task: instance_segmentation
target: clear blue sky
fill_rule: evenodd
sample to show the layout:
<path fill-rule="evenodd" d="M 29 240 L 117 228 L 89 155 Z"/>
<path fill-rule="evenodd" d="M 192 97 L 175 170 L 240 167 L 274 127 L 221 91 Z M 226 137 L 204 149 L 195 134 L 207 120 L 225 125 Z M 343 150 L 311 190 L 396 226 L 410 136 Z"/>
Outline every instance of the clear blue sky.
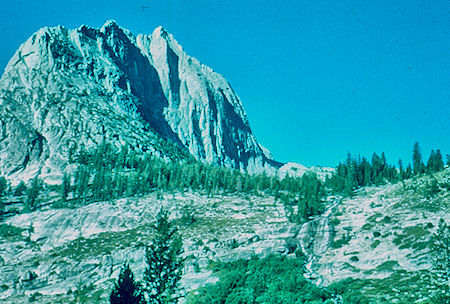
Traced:
<path fill-rule="evenodd" d="M 75 28 L 82 24 L 99 27 L 108 19 L 113 19 L 134 33 L 151 33 L 156 26 L 161 25 L 171 32 L 187 52 L 226 77 L 241 98 L 252 127 L 259 141 L 270 150 L 279 161 L 293 161 L 308 165 L 334 166 L 350 152 L 370 157 L 373 152 L 385 152 L 389 161 L 396 162 L 401 157 L 405 163 L 410 161 L 414 141 L 419 141 L 426 159 L 431 149 L 440 148 L 444 155 L 450 152 L 450 0 L 397 0 L 263 1 L 205 0 L 55 1 L 1 1 L 0 8 L 0 68 L 1 72 L 20 44 L 41 27 L 61 24 L 69 28 Z"/>

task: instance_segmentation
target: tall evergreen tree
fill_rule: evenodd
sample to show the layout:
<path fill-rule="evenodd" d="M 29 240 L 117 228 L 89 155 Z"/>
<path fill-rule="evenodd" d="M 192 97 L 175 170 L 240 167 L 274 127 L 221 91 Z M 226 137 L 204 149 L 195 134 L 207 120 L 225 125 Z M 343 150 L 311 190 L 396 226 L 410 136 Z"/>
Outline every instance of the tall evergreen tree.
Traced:
<path fill-rule="evenodd" d="M 7 181 L 4 177 L 0 176 L 0 216 L 2 216 L 4 211 L 4 204 L 2 200 L 2 198 L 4 195 L 6 191 L 7 187 Z"/>
<path fill-rule="evenodd" d="M 88 169 L 83 166 L 79 166 L 75 174 L 75 183 L 76 193 L 79 201 L 86 201 L 87 193 L 89 184 L 90 174 L 88 170 Z"/>
<path fill-rule="evenodd" d="M 26 184 L 22 181 L 20 181 L 18 185 L 16 187 L 13 194 L 15 196 L 20 196 L 24 194 L 25 191 L 26 193 L 27 188 Z"/>
<path fill-rule="evenodd" d="M 429 158 L 427 162 L 427 171 L 430 172 L 434 172 L 435 170 L 436 165 L 435 164 L 436 159 L 436 155 L 434 150 L 431 150 L 431 152 Z"/>
<path fill-rule="evenodd" d="M 168 212 L 161 208 L 157 216 L 154 228 L 155 236 L 152 243 L 146 249 L 146 257 L 147 267 L 144 273 L 144 280 L 145 290 L 150 304 L 167 304 L 178 303 L 178 300 L 183 296 L 183 292 L 180 287 L 180 283 L 184 262 L 181 256 L 182 252 L 182 243 L 181 236 L 178 234 L 178 230 L 170 220 Z"/>
<path fill-rule="evenodd" d="M 70 177 L 67 173 L 64 173 L 62 182 L 61 187 L 61 197 L 64 203 L 65 202 L 67 201 L 67 198 L 71 190 L 70 191 L 71 186 Z"/>
<path fill-rule="evenodd" d="M 41 190 L 43 189 L 43 182 L 39 179 L 36 176 L 31 182 L 31 186 L 27 189 L 26 194 L 26 203 L 29 210 L 34 210 L 37 202 L 37 199 Z"/>
<path fill-rule="evenodd" d="M 120 273 L 117 281 L 110 295 L 110 304 L 144 304 L 145 302 L 144 297 L 142 293 L 142 288 L 140 283 L 134 280 L 134 276 L 127 262 L 123 267 Z"/>
<path fill-rule="evenodd" d="M 0 176 L 0 198 L 5 194 L 7 187 L 8 184 L 6 178 L 5 178 L 2 176 Z"/>
<path fill-rule="evenodd" d="M 413 173 L 416 175 L 422 174 L 423 172 L 423 167 L 422 156 L 420 151 L 420 147 L 418 142 L 415 142 L 413 149 Z"/>
<path fill-rule="evenodd" d="M 405 178 L 411 178 L 413 174 L 413 170 L 410 163 L 409 165 L 408 163 L 408 165 L 405 171 Z"/>
<path fill-rule="evenodd" d="M 406 175 L 403 167 L 403 163 L 401 159 L 400 158 L 398 162 L 399 166 L 399 179 L 401 180 L 405 179 Z"/>
<path fill-rule="evenodd" d="M 435 159 L 435 167 L 436 171 L 440 171 L 444 169 L 444 164 L 442 156 L 440 149 L 438 149 L 436 150 Z"/>
<path fill-rule="evenodd" d="M 433 237 L 433 263 L 432 276 L 434 288 L 434 298 L 437 303 L 450 304 L 450 226 L 441 218 L 436 232 Z"/>

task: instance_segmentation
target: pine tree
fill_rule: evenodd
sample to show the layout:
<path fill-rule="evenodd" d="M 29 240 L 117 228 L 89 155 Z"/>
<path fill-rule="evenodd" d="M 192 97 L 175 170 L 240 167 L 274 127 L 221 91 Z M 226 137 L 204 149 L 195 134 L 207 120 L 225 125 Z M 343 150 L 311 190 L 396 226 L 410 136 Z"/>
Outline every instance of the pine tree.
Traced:
<path fill-rule="evenodd" d="M 12 195 L 16 196 L 20 196 L 23 195 L 24 192 L 26 192 L 27 188 L 26 184 L 22 181 L 20 181 L 16 188 L 15 187 L 14 194 Z"/>
<path fill-rule="evenodd" d="M 433 264 L 432 275 L 433 285 L 435 289 L 433 296 L 437 303 L 450 304 L 450 226 L 446 224 L 444 220 L 441 218 L 436 232 L 433 237 Z"/>
<path fill-rule="evenodd" d="M 423 173 L 423 167 L 422 156 L 420 150 L 419 143 L 417 142 L 415 142 L 413 150 L 413 169 L 414 175 L 418 175 Z"/>
<path fill-rule="evenodd" d="M 4 177 L 0 176 L 0 218 L 3 214 L 4 210 L 4 203 L 2 199 L 2 198 L 6 192 L 7 186 L 8 185 L 7 181 Z"/>
<path fill-rule="evenodd" d="M 403 163 L 401 159 L 400 158 L 398 162 L 399 166 L 399 180 L 404 180 L 406 176 L 406 174 L 403 168 Z"/>
<path fill-rule="evenodd" d="M 6 178 L 5 178 L 2 176 L 0 176 L 0 200 L 3 197 L 6 191 L 8 183 L 7 182 Z"/>
<path fill-rule="evenodd" d="M 67 198 L 71 190 L 70 191 L 71 186 L 70 177 L 67 173 L 64 173 L 62 182 L 61 187 L 61 197 L 63 202 L 67 202 Z"/>
<path fill-rule="evenodd" d="M 438 148 L 436 151 L 435 158 L 435 169 L 436 171 L 440 171 L 444 169 L 444 164 L 441 152 Z"/>
<path fill-rule="evenodd" d="M 43 182 L 36 177 L 31 182 L 30 188 L 27 189 L 26 194 L 27 195 L 26 199 L 26 203 L 29 210 L 34 210 L 40 191 L 43 189 Z"/>
<path fill-rule="evenodd" d="M 162 208 L 157 216 L 156 223 L 154 226 L 155 236 L 153 242 L 146 249 L 146 257 L 147 267 L 144 273 L 144 280 L 145 290 L 150 304 L 165 304 L 178 303 L 178 299 L 183 296 L 180 286 L 180 281 L 182 273 L 184 261 L 181 256 L 182 252 L 182 241 L 177 229 L 169 219 L 168 212 Z"/>
<path fill-rule="evenodd" d="M 435 166 L 436 158 L 436 154 L 434 150 L 431 150 L 431 152 L 429 158 L 427 162 L 427 171 L 431 173 L 437 171 L 435 170 L 436 164 Z"/>
<path fill-rule="evenodd" d="M 86 200 L 87 192 L 89 184 L 90 174 L 88 170 L 88 169 L 83 166 L 79 166 L 76 172 L 75 177 L 75 184 L 76 192 L 79 202 L 83 201 L 84 202 Z"/>
<path fill-rule="evenodd" d="M 406 180 L 407 178 L 411 178 L 413 174 L 413 170 L 410 163 L 409 165 L 408 163 L 408 165 L 405 171 L 405 176 Z"/>
<path fill-rule="evenodd" d="M 142 288 L 140 283 L 134 280 L 134 276 L 127 262 L 123 267 L 119 275 L 118 280 L 115 284 L 113 289 L 110 295 L 110 304 L 144 304 L 145 302 L 144 297 L 142 293 Z"/>

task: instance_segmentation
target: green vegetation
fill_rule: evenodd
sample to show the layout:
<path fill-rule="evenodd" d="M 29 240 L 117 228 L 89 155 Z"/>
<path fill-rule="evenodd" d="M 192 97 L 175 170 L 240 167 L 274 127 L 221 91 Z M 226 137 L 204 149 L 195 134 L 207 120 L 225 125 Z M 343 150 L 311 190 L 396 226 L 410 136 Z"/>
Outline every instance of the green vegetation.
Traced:
<path fill-rule="evenodd" d="M 309 219 L 311 216 L 319 214 L 322 212 L 322 206 L 325 199 L 325 188 L 322 182 L 318 179 L 316 175 L 311 173 L 305 173 L 299 180 L 298 195 L 293 200 L 283 199 L 283 201 L 288 219 L 293 222 L 301 223 Z"/>
<path fill-rule="evenodd" d="M 405 171 L 401 170 L 399 173 L 395 167 L 395 166 L 388 165 L 385 154 L 381 153 L 381 157 L 374 153 L 370 163 L 364 156 L 361 160 L 361 156 L 357 158 L 348 153 L 346 161 L 338 165 L 332 176 L 327 179 L 326 185 L 334 191 L 348 196 L 352 195 L 354 190 L 361 187 L 372 185 L 380 185 L 385 184 L 388 182 L 395 182 L 401 179 L 411 177 L 410 168 Z"/>
<path fill-rule="evenodd" d="M 183 251 L 181 237 L 178 233 L 178 230 L 169 219 L 169 214 L 162 208 L 157 216 L 156 223 L 154 227 L 156 235 L 152 243 L 146 249 L 146 257 L 147 267 L 144 273 L 144 290 L 149 300 L 147 304 L 176 304 L 180 298 L 184 296 L 180 286 L 180 281 L 182 274 L 184 262 L 181 256 Z"/>
<path fill-rule="evenodd" d="M 397 168 L 393 165 L 388 165 L 384 151 L 379 157 L 376 153 L 373 153 L 371 161 L 364 157 L 356 157 L 348 154 L 346 161 L 339 163 L 331 177 L 326 180 L 326 186 L 336 193 L 340 193 L 346 196 L 351 196 L 356 189 L 367 186 L 376 185 L 383 185 L 387 183 L 393 183 L 426 173 L 431 174 L 440 171 L 444 169 L 444 164 L 440 150 L 432 150 L 426 166 L 422 160 L 419 144 L 416 142 L 413 149 L 413 168 L 409 164 L 405 170 L 403 167 L 403 163 L 400 159 Z"/>
<path fill-rule="evenodd" d="M 427 271 L 409 272 L 402 270 L 392 271 L 390 275 L 383 279 L 352 279 L 350 278 L 331 284 L 328 288 L 331 292 L 342 295 L 343 303 L 348 304 L 356 303 L 361 304 L 393 303 L 404 304 L 419 303 L 434 304 L 441 304 L 446 302 L 436 302 L 431 299 L 430 294 L 432 287 Z M 390 261 L 385 267 L 395 267 L 395 262 Z"/>
<path fill-rule="evenodd" d="M 135 280 L 134 276 L 128 264 L 124 265 L 112 291 L 110 297 L 110 304 L 130 303 L 145 304 L 176 304 L 180 298 L 184 297 L 184 292 L 180 286 L 180 281 L 184 264 L 184 260 L 181 256 L 182 252 L 182 242 L 178 230 L 170 220 L 168 212 L 162 208 L 156 217 L 156 222 L 152 227 L 155 233 L 153 240 L 150 245 L 146 247 L 146 259 L 147 267 L 144 272 L 143 284 Z"/>
<path fill-rule="evenodd" d="M 77 261 L 81 261 L 89 257 L 110 254 L 119 248 L 120 249 L 131 246 L 139 247 L 140 246 L 144 246 L 143 242 L 144 242 L 151 237 L 145 233 L 151 229 L 148 223 L 134 228 L 123 231 L 111 232 L 113 231 L 99 233 L 94 236 L 87 238 L 81 237 L 69 242 L 62 246 L 51 249 L 49 252 L 49 257 L 59 257 L 63 258 L 68 257 Z"/>
<path fill-rule="evenodd" d="M 381 242 L 380 240 L 375 240 L 371 245 L 370 244 L 371 248 L 375 249 Z"/>
<path fill-rule="evenodd" d="M 409 226 L 404 228 L 402 234 L 395 233 L 396 237 L 394 238 L 393 243 L 401 249 L 409 248 L 418 249 L 421 247 L 427 248 L 431 244 L 430 240 L 425 237 L 431 233 L 428 230 L 420 225 L 415 226 Z"/>
<path fill-rule="evenodd" d="M 8 184 L 6 179 L 2 176 L 0 176 L 0 198 L 2 198 L 6 191 Z"/>
<path fill-rule="evenodd" d="M 400 265 L 398 263 L 397 261 L 388 260 L 390 261 L 386 261 L 376 267 L 376 271 L 380 272 L 384 271 L 388 272 L 393 271 L 394 268 Z"/>
<path fill-rule="evenodd" d="M 43 188 L 43 182 L 37 178 L 34 178 L 31 182 L 30 186 L 26 191 L 26 205 L 28 210 L 33 210 L 35 209 L 38 202 L 37 200 L 40 192 Z"/>
<path fill-rule="evenodd" d="M 214 272 L 221 278 L 216 284 L 207 286 L 190 295 L 188 299 L 188 304 L 199 304 L 203 303 L 208 304 L 225 303 L 229 304 L 248 303 L 263 303 L 267 304 L 278 303 L 318 303 L 333 303 L 331 293 L 312 284 L 303 276 L 304 270 L 304 262 L 303 258 L 289 258 L 281 256 L 270 255 L 262 259 L 254 258 L 250 260 L 240 260 L 228 263 L 219 263 L 214 265 Z"/>
<path fill-rule="evenodd" d="M 134 280 L 134 276 L 128 264 L 125 264 L 122 269 L 112 291 L 110 295 L 110 304 L 144 304 L 145 302 L 144 297 L 142 291 L 142 287 L 140 283 Z"/>
<path fill-rule="evenodd" d="M 19 227 L 13 226 L 5 223 L 1 223 L 0 226 L 0 237 L 5 239 L 8 241 L 14 241 L 23 240 L 22 232 L 26 230 Z"/>
<path fill-rule="evenodd" d="M 21 196 L 22 195 L 26 192 L 27 188 L 26 184 L 22 181 L 20 181 L 18 185 L 16 187 L 13 193 L 13 195 L 17 197 L 17 196 Z"/>
<path fill-rule="evenodd" d="M 425 171 L 425 166 L 422 161 L 422 156 L 420 150 L 419 143 L 417 142 L 415 142 L 413 150 L 413 171 L 414 175 L 418 175 L 424 173 Z"/>
<path fill-rule="evenodd" d="M 6 179 L 2 176 L 0 176 L 0 218 L 3 216 L 4 212 L 4 206 L 3 199 L 2 199 L 6 191 L 8 184 Z"/>
<path fill-rule="evenodd" d="M 433 236 L 433 244 L 432 248 L 433 260 L 433 268 L 431 273 L 431 277 L 434 287 L 433 294 L 433 298 L 437 303 L 450 304 L 450 288 L 449 284 L 450 280 L 450 226 L 441 218 L 436 232 Z"/>
<path fill-rule="evenodd" d="M 170 162 L 160 157 L 156 157 L 149 153 L 138 151 L 126 146 L 118 149 L 104 142 L 95 149 L 89 152 L 82 150 L 76 155 L 72 150 L 71 160 L 78 165 L 75 173 L 71 175 L 65 174 L 59 190 L 61 199 L 54 207 L 70 207 L 101 200 L 109 200 L 154 192 L 159 193 L 191 190 L 202 192 L 210 196 L 220 193 L 222 194 L 241 193 L 252 195 L 269 195 L 281 200 L 284 204 L 290 220 L 296 222 L 302 222 L 312 216 L 322 212 L 322 204 L 326 193 L 324 185 L 315 174 L 305 174 L 301 178 L 288 176 L 281 180 L 275 176 L 269 176 L 264 173 L 256 175 L 252 175 L 232 169 L 217 167 L 197 161 L 191 157 L 178 158 L 174 161 Z M 193 221 L 192 217 L 183 219 Z"/>

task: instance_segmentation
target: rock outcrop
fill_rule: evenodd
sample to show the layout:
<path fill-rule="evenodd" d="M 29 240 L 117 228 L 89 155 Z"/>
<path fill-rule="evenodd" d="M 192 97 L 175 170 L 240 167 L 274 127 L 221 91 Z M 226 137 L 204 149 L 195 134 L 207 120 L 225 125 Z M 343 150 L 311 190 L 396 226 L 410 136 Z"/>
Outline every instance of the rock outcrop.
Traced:
<path fill-rule="evenodd" d="M 281 166 L 267 155 L 259 145 L 251 129 L 241 102 L 225 78 L 186 54 L 170 33 L 159 27 L 150 35 L 134 35 L 113 21 L 108 21 L 100 30 L 85 26 L 72 30 L 62 27 L 42 28 L 23 44 L 10 61 L 0 82 L 0 173 L 4 175 L 48 175 L 61 171 L 67 162 L 69 152 L 98 145 L 103 139 L 118 146 L 126 144 L 160 154 L 166 153 L 156 145 L 159 137 L 172 141 L 199 159 L 215 165 L 231 167 L 256 172 Z"/>

